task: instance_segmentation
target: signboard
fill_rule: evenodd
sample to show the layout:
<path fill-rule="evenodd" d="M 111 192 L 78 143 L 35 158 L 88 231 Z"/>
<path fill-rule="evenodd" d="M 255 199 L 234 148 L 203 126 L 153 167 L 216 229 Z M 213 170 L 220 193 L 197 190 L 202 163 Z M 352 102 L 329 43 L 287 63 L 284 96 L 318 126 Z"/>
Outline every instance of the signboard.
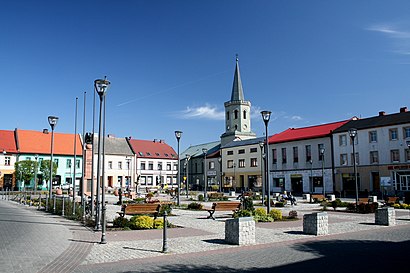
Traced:
<path fill-rule="evenodd" d="M 216 176 L 217 172 L 214 170 L 209 170 L 208 172 L 207 170 L 207 175 L 210 176 Z"/>
<path fill-rule="evenodd" d="M 391 177 L 380 177 L 380 185 L 383 187 L 387 187 L 392 186 L 392 181 Z"/>

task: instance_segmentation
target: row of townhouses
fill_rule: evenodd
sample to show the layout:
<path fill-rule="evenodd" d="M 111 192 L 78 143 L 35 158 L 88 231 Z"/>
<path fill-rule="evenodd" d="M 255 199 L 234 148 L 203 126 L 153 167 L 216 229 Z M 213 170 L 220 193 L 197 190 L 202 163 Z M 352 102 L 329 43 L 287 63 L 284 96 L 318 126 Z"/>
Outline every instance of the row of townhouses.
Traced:
<path fill-rule="evenodd" d="M 265 167 L 269 167 L 268 180 L 272 192 L 290 191 L 296 194 L 312 192 L 319 193 L 337 193 L 341 196 L 351 196 L 355 194 L 356 182 L 361 193 L 393 193 L 410 191 L 410 114 L 404 106 L 399 112 L 391 114 L 380 112 L 377 116 L 366 118 L 357 118 L 300 128 L 291 128 L 268 137 L 268 150 L 265 149 L 265 137 L 258 137 L 251 131 L 251 102 L 245 100 L 237 58 L 230 100 L 224 103 L 225 111 L 225 130 L 218 141 L 190 146 L 178 156 L 172 147 L 160 140 L 149 141 L 126 138 L 105 137 L 105 154 L 104 175 L 108 188 L 126 187 L 138 191 L 155 187 L 177 187 L 177 178 L 179 174 L 182 187 L 195 190 L 203 190 L 206 185 L 208 190 L 235 191 L 251 190 L 260 191 L 265 180 Z M 50 158 L 51 134 L 46 130 L 41 132 L 16 129 L 12 131 L 0 131 L 0 151 L 3 151 L 0 169 L 0 187 L 5 188 L 40 187 L 45 188 L 47 184 L 40 173 L 26 185 L 14 170 L 15 162 L 23 160 L 34 160 L 39 161 Z M 54 160 L 58 166 L 57 174 L 53 179 L 53 186 L 71 185 L 74 179 L 79 186 L 84 176 L 85 191 L 90 191 L 92 174 L 96 175 L 96 146 L 90 138 L 86 138 L 85 143 L 79 134 L 75 142 L 73 134 L 55 133 L 54 152 L 55 156 Z M 77 146 L 74 153 L 74 141 Z M 265 165 L 267 156 L 269 165 Z"/>

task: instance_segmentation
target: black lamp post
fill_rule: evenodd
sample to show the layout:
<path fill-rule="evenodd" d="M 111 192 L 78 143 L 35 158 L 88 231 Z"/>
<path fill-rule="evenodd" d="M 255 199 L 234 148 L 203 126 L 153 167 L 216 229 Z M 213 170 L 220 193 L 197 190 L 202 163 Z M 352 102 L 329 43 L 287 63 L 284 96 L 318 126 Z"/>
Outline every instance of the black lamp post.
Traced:
<path fill-rule="evenodd" d="M 180 143 L 180 139 L 182 135 L 182 131 L 175 131 L 175 136 L 177 140 L 177 150 L 178 166 L 177 183 L 177 188 L 178 186 L 177 193 L 177 206 L 180 206 L 180 193 L 181 189 L 180 176 L 181 175 L 180 168 L 180 162 L 179 153 L 180 153 L 179 149 Z"/>
<path fill-rule="evenodd" d="M 191 157 L 189 154 L 186 154 L 186 195 L 188 199 L 189 197 L 189 161 Z"/>
<path fill-rule="evenodd" d="M 355 138 L 357 135 L 357 129 L 353 128 L 350 128 L 349 130 L 349 134 L 351 138 L 353 147 L 353 162 L 355 181 L 356 201 L 356 208 L 358 205 L 358 187 L 357 174 L 356 163 L 355 146 Z"/>
<path fill-rule="evenodd" d="M 100 244 L 107 244 L 106 237 L 106 218 L 105 189 L 105 175 L 104 170 L 101 175 L 102 159 L 104 157 L 103 144 L 104 140 L 103 129 L 105 132 L 105 121 L 103 125 L 103 110 L 104 112 L 104 121 L 105 119 L 105 98 L 110 82 L 105 78 L 103 79 L 98 79 L 94 81 L 94 86 L 95 90 L 99 96 L 100 100 L 99 123 L 98 149 L 97 164 L 97 199 L 99 198 L 99 192 L 101 189 L 101 205 L 102 209 L 101 218 L 101 222 L 99 218 L 97 225 L 100 225 L 100 221 L 102 224 L 102 231 Z M 97 218 L 98 218 L 99 205 L 97 200 Z M 100 180 L 102 176 L 102 181 Z"/>
<path fill-rule="evenodd" d="M 207 148 L 203 148 L 202 150 L 204 157 L 204 200 L 207 201 L 207 190 L 208 186 L 207 175 L 207 167 L 206 163 L 207 165 L 206 159 L 207 159 L 206 157 L 208 150 Z"/>
<path fill-rule="evenodd" d="M 223 189 L 222 184 L 223 186 L 222 180 L 223 176 L 222 178 L 222 157 L 219 157 L 218 160 L 219 164 L 220 180 L 219 184 L 220 192 L 223 192 Z"/>
<path fill-rule="evenodd" d="M 50 174 L 49 193 L 49 204 L 51 204 L 52 188 L 53 170 L 53 155 L 54 137 L 54 129 L 57 124 L 59 118 L 55 116 L 49 116 L 48 119 L 49 124 L 52 130 L 51 139 L 51 150 L 50 169 Z"/>
<path fill-rule="evenodd" d="M 265 182 L 263 180 L 263 152 L 264 142 L 260 142 L 259 144 L 261 153 L 260 152 L 261 156 L 260 162 L 261 168 L 261 172 L 262 188 L 262 203 L 264 206 L 265 194 Z"/>
<path fill-rule="evenodd" d="M 325 149 L 323 146 L 321 149 L 320 147 L 320 152 L 322 163 L 322 176 L 323 190 L 323 194 L 326 199 L 326 190 L 325 186 L 324 169 L 324 163 L 325 159 L 324 158 Z"/>
<path fill-rule="evenodd" d="M 408 147 L 410 153 L 410 142 L 408 139 L 406 142 L 407 147 Z M 409 160 L 409 158 L 406 159 Z"/>
<path fill-rule="evenodd" d="M 262 111 L 261 113 L 265 126 L 265 146 L 266 144 L 265 151 L 266 156 L 265 159 L 265 181 L 267 189 L 267 213 L 271 212 L 270 211 L 270 192 L 269 173 L 269 152 L 268 133 L 268 124 L 270 119 L 271 111 Z"/>
<path fill-rule="evenodd" d="M 311 159 L 310 158 L 309 162 L 311 166 L 311 170 L 310 181 L 310 186 L 309 184 L 310 188 L 310 193 L 312 196 L 313 190 L 313 160 Z"/>
<path fill-rule="evenodd" d="M 37 178 L 36 180 L 37 176 L 38 162 L 38 160 L 37 162 L 39 156 L 38 155 L 37 153 L 34 157 L 35 159 L 36 164 L 35 162 L 34 178 L 34 182 L 35 196 L 37 193 Z M 5 151 L 2 152 L 5 154 Z"/>

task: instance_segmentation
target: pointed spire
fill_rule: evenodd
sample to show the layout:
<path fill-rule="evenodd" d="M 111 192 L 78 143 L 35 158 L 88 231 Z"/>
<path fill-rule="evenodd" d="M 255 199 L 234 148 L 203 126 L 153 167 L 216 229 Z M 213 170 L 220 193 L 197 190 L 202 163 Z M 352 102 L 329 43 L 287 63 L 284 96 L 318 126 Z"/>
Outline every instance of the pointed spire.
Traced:
<path fill-rule="evenodd" d="M 233 87 L 232 90 L 231 101 L 243 101 L 244 99 L 242 84 L 240 76 L 239 67 L 239 63 L 238 54 L 236 54 L 236 67 L 234 77 Z"/>

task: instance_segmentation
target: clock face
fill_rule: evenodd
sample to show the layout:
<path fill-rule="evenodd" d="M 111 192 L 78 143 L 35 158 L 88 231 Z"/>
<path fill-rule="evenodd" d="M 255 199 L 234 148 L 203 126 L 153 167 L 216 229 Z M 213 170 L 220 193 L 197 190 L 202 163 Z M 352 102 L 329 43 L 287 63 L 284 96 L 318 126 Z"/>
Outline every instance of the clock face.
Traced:
<path fill-rule="evenodd" d="M 244 131 L 245 130 L 247 129 L 247 125 L 245 123 L 243 126 Z"/>

